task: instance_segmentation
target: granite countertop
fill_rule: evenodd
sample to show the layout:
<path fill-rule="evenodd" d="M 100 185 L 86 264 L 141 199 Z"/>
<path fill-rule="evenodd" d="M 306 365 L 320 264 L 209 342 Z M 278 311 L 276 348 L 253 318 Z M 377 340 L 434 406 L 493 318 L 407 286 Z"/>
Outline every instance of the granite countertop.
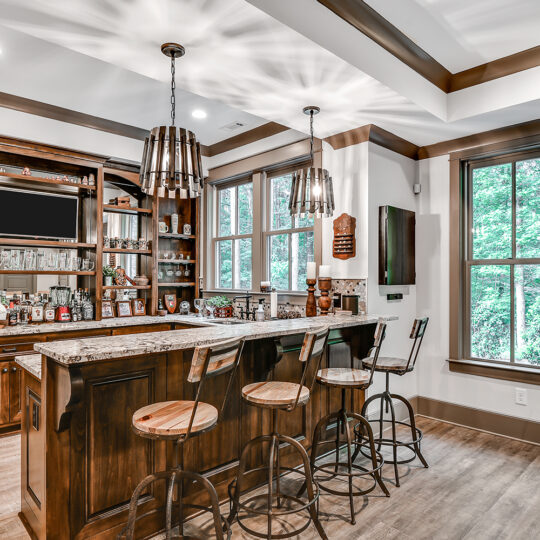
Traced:
<path fill-rule="evenodd" d="M 84 321 L 65 323 L 49 323 L 20 325 L 9 327 L 0 328 L 0 338 L 6 337 L 70 331 L 74 331 L 105 328 L 110 328 L 134 326 L 178 322 L 190 322 L 194 324 L 199 323 L 203 326 L 207 324 L 201 319 L 194 315 L 186 316 L 184 315 L 174 314 L 163 316 L 144 316 L 104 319 L 100 321 Z"/>
<path fill-rule="evenodd" d="M 20 355 L 15 357 L 15 362 L 20 366 L 41 381 L 42 355 L 40 354 L 27 354 L 25 355 Z"/>
<path fill-rule="evenodd" d="M 35 350 L 65 365 L 120 358 L 192 348 L 197 346 L 206 345 L 225 339 L 244 337 L 248 340 L 298 334 L 317 327 L 326 327 L 334 329 L 375 323 L 381 318 L 387 321 L 398 318 L 373 315 L 359 315 L 357 316 L 334 316 L 255 322 L 233 325 L 221 325 L 213 323 L 209 319 L 203 320 L 207 327 L 201 327 L 159 332 L 70 340 L 35 344 Z M 199 324 L 200 318 L 176 316 L 176 322 Z"/>

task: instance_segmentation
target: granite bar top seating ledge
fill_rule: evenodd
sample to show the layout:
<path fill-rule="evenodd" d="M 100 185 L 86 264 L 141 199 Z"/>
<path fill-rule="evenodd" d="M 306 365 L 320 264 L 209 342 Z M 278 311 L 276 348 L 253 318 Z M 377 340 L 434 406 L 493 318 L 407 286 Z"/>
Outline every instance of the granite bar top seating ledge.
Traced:
<path fill-rule="evenodd" d="M 176 316 L 175 321 L 200 325 L 198 327 L 158 332 L 70 340 L 35 344 L 34 349 L 38 352 L 66 365 L 113 359 L 192 348 L 231 338 L 242 337 L 251 340 L 298 334 L 317 327 L 327 327 L 331 330 L 359 325 L 374 324 L 380 319 L 388 321 L 398 319 L 394 317 L 372 315 L 360 315 L 356 316 L 333 316 L 245 323 L 236 325 L 222 325 L 214 324 L 210 321 L 188 317 Z M 205 327 L 199 327 L 204 321 Z"/>

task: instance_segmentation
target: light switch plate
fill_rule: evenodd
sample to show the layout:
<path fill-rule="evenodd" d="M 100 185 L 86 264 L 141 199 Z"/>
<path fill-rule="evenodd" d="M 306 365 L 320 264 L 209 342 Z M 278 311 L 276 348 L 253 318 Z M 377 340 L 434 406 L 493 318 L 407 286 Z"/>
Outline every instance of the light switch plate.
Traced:
<path fill-rule="evenodd" d="M 524 388 L 515 387 L 515 403 L 519 405 L 523 405 L 526 406 L 527 404 L 527 390 Z"/>

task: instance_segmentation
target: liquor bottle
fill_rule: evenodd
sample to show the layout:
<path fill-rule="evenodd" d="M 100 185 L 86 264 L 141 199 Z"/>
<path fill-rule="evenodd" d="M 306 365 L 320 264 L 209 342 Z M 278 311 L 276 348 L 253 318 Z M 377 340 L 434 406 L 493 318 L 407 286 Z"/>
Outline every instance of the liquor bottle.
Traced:
<path fill-rule="evenodd" d="M 83 319 L 86 320 L 93 320 L 94 316 L 94 307 L 89 294 L 88 289 L 85 289 L 83 301 L 82 305 Z"/>
<path fill-rule="evenodd" d="M 41 294 L 40 296 L 39 294 L 32 304 L 31 315 L 31 321 L 34 323 L 39 323 L 43 322 L 44 318 L 44 307 Z"/>
<path fill-rule="evenodd" d="M 45 322 L 54 322 L 55 320 L 56 309 L 52 302 L 50 298 L 50 296 L 48 296 L 44 306 L 44 318 Z"/>
<path fill-rule="evenodd" d="M 0 326 L 3 326 L 8 324 L 8 307 L 7 303 L 6 294 L 4 290 L 3 290 L 1 291 L 0 292 Z"/>
<path fill-rule="evenodd" d="M 16 326 L 18 323 L 18 316 L 14 301 L 12 299 L 9 305 L 8 317 L 9 325 L 10 326 Z"/>

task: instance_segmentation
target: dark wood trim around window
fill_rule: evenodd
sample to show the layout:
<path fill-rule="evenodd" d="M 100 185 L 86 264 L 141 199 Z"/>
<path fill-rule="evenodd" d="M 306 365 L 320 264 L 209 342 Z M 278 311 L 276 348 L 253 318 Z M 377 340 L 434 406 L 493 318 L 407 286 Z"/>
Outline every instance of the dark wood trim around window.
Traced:
<path fill-rule="evenodd" d="M 477 163 L 483 160 L 512 161 L 520 156 L 529 157 L 533 148 L 537 150 L 540 148 L 540 132 L 529 137 L 503 141 L 450 154 L 450 166 L 449 235 L 449 354 L 451 371 L 533 384 L 540 384 L 540 370 L 516 363 L 493 362 L 467 358 L 464 346 L 464 286 L 466 282 L 464 274 L 464 254 L 465 244 L 463 232 L 466 226 L 464 222 L 465 216 L 464 208 L 466 203 L 464 184 L 467 180 L 467 162 Z"/>

